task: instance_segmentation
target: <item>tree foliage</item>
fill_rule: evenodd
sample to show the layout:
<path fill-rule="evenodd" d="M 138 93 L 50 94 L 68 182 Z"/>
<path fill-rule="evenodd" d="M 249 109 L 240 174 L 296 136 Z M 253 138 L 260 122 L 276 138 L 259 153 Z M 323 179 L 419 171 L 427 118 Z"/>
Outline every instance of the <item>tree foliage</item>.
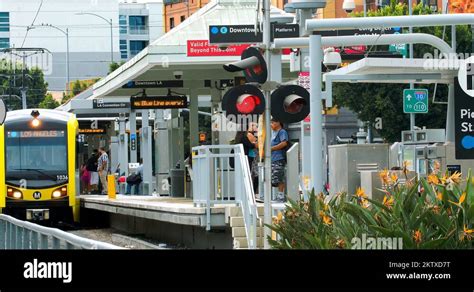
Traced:
<path fill-rule="evenodd" d="M 87 80 L 75 80 L 72 84 L 71 92 L 68 94 L 64 93 L 63 96 L 61 103 L 63 104 L 70 100 L 73 97 L 81 93 L 87 89 L 99 80 L 101 79 L 99 78 L 95 78 L 97 79 Z"/>
<path fill-rule="evenodd" d="M 340 106 L 347 107 L 355 112 L 360 120 L 374 124 L 376 118 L 382 118 L 383 128 L 377 132 L 388 142 L 399 141 L 401 131 L 409 129 L 409 115 L 403 113 L 403 90 L 409 88 L 409 84 L 368 84 L 334 83 L 333 94 L 335 102 Z M 426 86 L 416 85 L 417 88 L 428 88 L 430 93 L 429 114 L 416 114 L 416 125 L 421 127 L 434 128 L 444 128 L 446 120 L 446 105 L 438 104 L 433 104 L 432 99 L 435 85 Z M 469 26 L 458 26 L 456 34 L 457 38 L 457 53 L 472 54 L 472 33 Z M 368 17 L 408 15 L 408 5 L 392 0 L 390 5 L 375 11 L 368 11 Z M 426 33 L 434 35 L 451 44 L 451 27 L 427 27 L 425 28 L 414 28 L 414 33 Z M 435 49 L 429 45 L 415 45 L 414 46 L 414 58 L 422 58 L 427 54 L 436 57 Z M 448 89 L 446 85 L 437 85 L 436 101 L 447 101 Z M 430 14 L 434 13 L 428 7 L 420 4 L 413 8 L 413 15 Z M 368 48 L 372 51 L 388 51 L 387 46 L 378 46 L 374 48 Z M 353 13 L 355 17 L 363 16 L 363 13 Z"/>
<path fill-rule="evenodd" d="M 109 74 L 113 72 L 117 69 L 124 64 L 125 64 L 125 61 L 121 61 L 120 63 L 114 62 L 110 64 L 109 65 Z"/>
<path fill-rule="evenodd" d="M 39 103 L 39 108 L 49 109 L 53 109 L 57 108 L 60 105 L 58 101 L 55 100 L 51 94 L 47 94 L 43 101 Z"/>

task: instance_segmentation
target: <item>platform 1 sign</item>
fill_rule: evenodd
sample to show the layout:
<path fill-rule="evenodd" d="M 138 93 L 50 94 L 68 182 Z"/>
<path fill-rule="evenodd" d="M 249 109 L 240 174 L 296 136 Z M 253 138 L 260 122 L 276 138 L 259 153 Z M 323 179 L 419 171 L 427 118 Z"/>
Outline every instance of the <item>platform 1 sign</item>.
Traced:
<path fill-rule="evenodd" d="M 131 98 L 131 108 L 136 110 L 143 109 L 175 109 L 186 108 L 188 107 L 187 98 L 186 96 L 147 96 L 145 97 L 139 96 Z"/>
<path fill-rule="evenodd" d="M 263 34 L 257 26 L 257 32 L 255 32 L 255 25 L 251 24 L 247 25 L 213 25 L 209 26 L 209 44 L 248 44 L 263 43 Z M 273 23 L 271 29 L 271 40 L 278 38 L 290 38 L 299 37 L 300 33 L 298 24 L 279 24 Z M 188 48 L 189 50 L 189 43 Z"/>
<path fill-rule="evenodd" d="M 404 92 L 404 97 L 403 101 L 404 113 L 412 114 L 428 113 L 428 89 L 405 89 Z"/>

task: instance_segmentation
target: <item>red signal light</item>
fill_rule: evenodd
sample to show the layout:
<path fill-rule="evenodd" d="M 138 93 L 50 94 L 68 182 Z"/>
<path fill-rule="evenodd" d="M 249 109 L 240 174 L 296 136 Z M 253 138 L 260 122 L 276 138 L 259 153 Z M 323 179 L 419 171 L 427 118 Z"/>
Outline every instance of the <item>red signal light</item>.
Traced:
<path fill-rule="evenodd" d="M 228 117 L 230 115 L 235 116 L 258 115 L 263 113 L 265 108 L 265 98 L 262 92 L 258 87 L 251 85 L 241 85 L 231 88 L 224 94 L 222 104 L 223 110 L 225 110 Z"/>
<path fill-rule="evenodd" d="M 249 114 L 253 112 L 257 106 L 261 103 L 260 98 L 256 96 L 248 94 L 244 94 L 238 98 L 236 103 L 236 107 L 239 113 L 245 114 Z"/>

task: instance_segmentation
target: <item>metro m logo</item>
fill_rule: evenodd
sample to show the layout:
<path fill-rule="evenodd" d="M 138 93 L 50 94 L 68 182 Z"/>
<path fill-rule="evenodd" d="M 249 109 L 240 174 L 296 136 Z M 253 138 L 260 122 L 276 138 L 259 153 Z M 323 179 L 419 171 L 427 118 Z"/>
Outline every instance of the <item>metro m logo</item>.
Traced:
<path fill-rule="evenodd" d="M 467 89 L 470 90 L 474 90 L 473 86 L 474 72 L 474 63 L 468 63 L 466 64 L 467 70 L 466 76 L 467 80 Z"/>

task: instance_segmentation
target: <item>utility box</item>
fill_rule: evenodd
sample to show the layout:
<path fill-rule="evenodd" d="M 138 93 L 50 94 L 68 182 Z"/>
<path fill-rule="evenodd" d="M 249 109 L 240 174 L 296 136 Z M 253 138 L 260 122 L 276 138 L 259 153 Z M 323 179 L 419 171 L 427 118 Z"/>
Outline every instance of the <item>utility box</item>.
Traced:
<path fill-rule="evenodd" d="M 380 178 L 379 171 L 360 171 L 361 181 L 361 186 L 368 197 L 368 198 L 379 201 L 383 201 L 384 195 L 386 194 L 382 191 L 384 187 Z M 398 185 L 404 185 L 408 181 L 412 180 L 416 177 L 416 173 L 413 171 L 408 171 L 406 177 L 402 170 L 396 171 L 390 171 L 390 174 L 396 174 L 398 178 Z"/>
<path fill-rule="evenodd" d="M 342 191 L 348 192 L 350 194 L 354 194 L 357 188 L 361 186 L 361 180 L 360 171 L 379 171 L 385 169 L 389 169 L 389 144 L 343 144 L 341 145 L 332 145 L 328 147 L 329 169 L 329 182 L 330 188 L 329 190 L 330 196 Z"/>

